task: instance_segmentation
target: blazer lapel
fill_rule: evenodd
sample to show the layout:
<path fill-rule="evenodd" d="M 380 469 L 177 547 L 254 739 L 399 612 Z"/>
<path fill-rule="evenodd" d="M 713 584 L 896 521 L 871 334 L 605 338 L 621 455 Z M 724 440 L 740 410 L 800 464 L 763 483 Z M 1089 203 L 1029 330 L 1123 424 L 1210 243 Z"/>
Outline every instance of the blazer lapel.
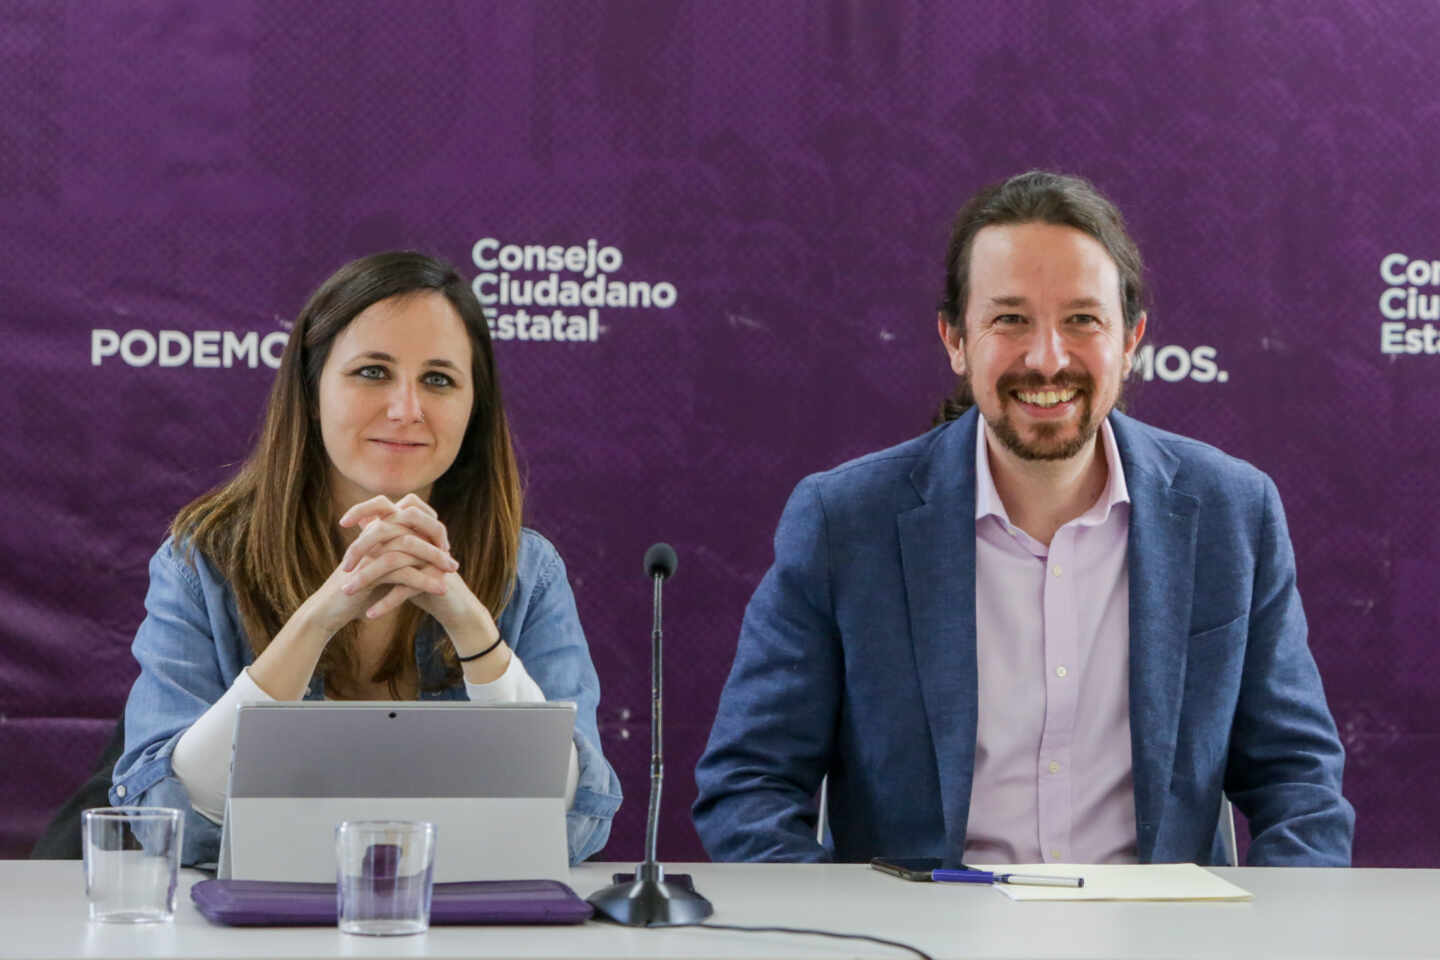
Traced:
<path fill-rule="evenodd" d="M 929 457 L 912 471 L 911 480 L 924 503 L 896 516 L 911 637 L 919 675 L 921 700 L 935 749 L 948 858 L 957 864 L 963 855 L 974 766 L 978 692 L 975 608 L 975 506 L 974 457 L 977 419 L 973 411 L 939 434 Z"/>
<path fill-rule="evenodd" d="M 1141 862 L 1149 862 L 1154 855 L 1170 785 L 1177 739 L 1194 584 L 1198 500 L 1171 486 L 1178 459 L 1154 442 L 1141 425 L 1117 413 L 1111 416 L 1131 498 L 1127 564 L 1129 575 L 1130 669 L 1129 686 L 1132 759 L 1137 825 L 1137 852 Z"/>

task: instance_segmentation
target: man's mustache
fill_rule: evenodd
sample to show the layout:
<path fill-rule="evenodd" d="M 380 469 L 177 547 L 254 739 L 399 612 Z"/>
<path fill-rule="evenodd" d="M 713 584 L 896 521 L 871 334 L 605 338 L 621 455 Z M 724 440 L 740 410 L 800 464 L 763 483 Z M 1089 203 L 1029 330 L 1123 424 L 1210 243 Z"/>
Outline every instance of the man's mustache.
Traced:
<path fill-rule="evenodd" d="M 1089 393 L 1093 385 L 1093 380 L 1088 374 L 1062 370 L 1049 378 L 1033 370 L 1023 373 L 1008 373 L 1001 376 L 997 382 L 997 391 L 1004 393 L 1019 391 L 1063 390 L 1072 388 Z"/>

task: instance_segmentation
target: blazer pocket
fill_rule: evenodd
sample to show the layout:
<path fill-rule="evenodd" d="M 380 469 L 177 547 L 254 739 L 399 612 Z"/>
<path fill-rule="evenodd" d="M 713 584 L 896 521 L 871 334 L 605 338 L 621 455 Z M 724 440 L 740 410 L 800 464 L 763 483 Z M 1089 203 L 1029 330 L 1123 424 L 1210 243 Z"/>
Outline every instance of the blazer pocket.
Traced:
<path fill-rule="evenodd" d="M 1243 613 L 1238 616 L 1218 626 L 1193 633 L 1187 639 L 1188 651 L 1193 654 L 1215 645 L 1236 642 L 1244 638 L 1248 624 L 1248 613 Z"/>
<path fill-rule="evenodd" d="M 1187 782 L 1206 797 L 1222 775 L 1232 722 L 1241 684 L 1249 617 L 1247 613 L 1213 628 L 1191 635 L 1187 642 L 1183 701 L 1173 777 Z"/>

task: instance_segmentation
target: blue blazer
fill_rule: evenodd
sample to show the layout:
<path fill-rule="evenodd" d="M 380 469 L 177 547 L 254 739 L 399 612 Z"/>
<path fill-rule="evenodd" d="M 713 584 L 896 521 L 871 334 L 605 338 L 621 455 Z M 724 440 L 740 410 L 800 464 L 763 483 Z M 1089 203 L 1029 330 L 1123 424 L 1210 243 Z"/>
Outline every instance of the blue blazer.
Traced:
<path fill-rule="evenodd" d="M 706 752 L 698 765 L 694 821 L 710 856 L 720 860 L 857 861 L 876 856 L 936 856 L 959 862 L 964 850 L 976 747 L 975 470 L 977 416 L 973 411 L 916 439 L 804 479 L 793 492 L 775 534 L 775 560 L 751 599 Z M 1114 412 L 1111 418 L 1131 498 L 1128 556 L 1130 592 L 1129 700 L 1138 857 L 1143 862 L 1223 862 L 1216 824 L 1223 790 L 1250 822 L 1250 864 L 1349 864 L 1355 814 L 1341 794 L 1342 749 L 1308 645 L 1292 550 L 1277 490 L 1264 473 L 1205 444 L 1161 431 Z M 817 844 L 815 794 L 828 773 L 830 843 Z"/>

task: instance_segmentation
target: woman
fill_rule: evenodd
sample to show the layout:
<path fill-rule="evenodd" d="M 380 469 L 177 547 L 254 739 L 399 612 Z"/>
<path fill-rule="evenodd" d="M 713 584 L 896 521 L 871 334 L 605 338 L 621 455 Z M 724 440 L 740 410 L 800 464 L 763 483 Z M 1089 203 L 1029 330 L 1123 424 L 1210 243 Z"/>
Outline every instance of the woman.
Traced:
<path fill-rule="evenodd" d="M 146 616 L 132 646 L 141 669 L 126 706 L 126 748 L 115 768 L 111 802 L 171 806 L 186 809 L 184 863 L 216 860 L 236 707 L 241 703 L 304 699 L 466 699 L 486 703 L 573 700 L 577 705 L 567 825 L 571 861 L 580 862 L 603 846 L 621 797 L 618 779 L 601 753 L 596 724 L 598 684 L 561 559 L 549 542 L 521 525 L 521 493 L 485 317 L 469 287 L 453 269 L 419 253 L 378 254 L 345 265 L 316 291 L 299 315 L 281 362 L 258 445 L 234 480 L 183 508 L 151 564 Z"/>

